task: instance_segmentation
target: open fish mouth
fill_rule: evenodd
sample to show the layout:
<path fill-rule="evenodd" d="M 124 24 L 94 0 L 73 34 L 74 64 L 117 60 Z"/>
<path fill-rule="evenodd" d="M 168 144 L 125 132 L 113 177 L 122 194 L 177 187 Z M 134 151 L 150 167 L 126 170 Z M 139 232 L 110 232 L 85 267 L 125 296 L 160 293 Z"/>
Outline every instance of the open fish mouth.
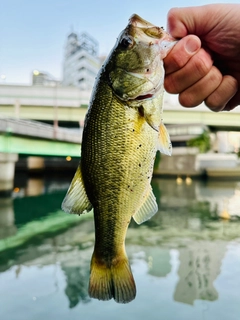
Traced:
<path fill-rule="evenodd" d="M 127 100 L 132 102 L 135 101 L 142 101 L 149 100 L 155 98 L 156 94 L 158 93 L 161 88 L 162 84 L 161 80 L 155 87 L 150 90 L 146 92 L 142 92 L 142 93 L 136 96 L 132 97 L 128 97 Z"/>
<path fill-rule="evenodd" d="M 150 99 L 154 97 L 154 94 L 148 93 L 150 94 L 141 95 L 135 98 L 134 100 L 140 100 L 138 101 L 142 100 L 145 100 Z"/>

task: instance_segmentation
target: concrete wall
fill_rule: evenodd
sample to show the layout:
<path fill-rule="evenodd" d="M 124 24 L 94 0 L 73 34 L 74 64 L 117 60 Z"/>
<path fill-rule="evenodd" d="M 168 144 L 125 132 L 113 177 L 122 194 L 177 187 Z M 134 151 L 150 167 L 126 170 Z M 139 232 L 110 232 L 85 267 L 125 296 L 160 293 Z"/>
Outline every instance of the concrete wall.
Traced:
<path fill-rule="evenodd" d="M 207 153 L 203 154 L 199 154 L 198 148 L 187 148 L 178 147 L 174 148 L 171 157 L 161 154 L 160 162 L 154 171 L 155 174 L 164 175 L 189 176 L 196 176 L 205 174 L 209 175 L 209 171 L 217 170 L 216 175 L 220 177 L 221 176 L 227 176 L 231 177 L 235 176 L 240 177 L 240 168 L 238 158 L 236 154 Z"/>
<path fill-rule="evenodd" d="M 196 158 L 198 153 L 198 149 L 196 148 L 173 148 L 172 156 L 167 156 L 161 153 L 161 157 L 160 162 L 157 168 L 155 168 L 154 172 L 155 174 L 166 175 L 184 175 L 188 176 L 188 175 L 192 176 L 201 175 L 203 171 L 199 169 L 196 165 Z"/>

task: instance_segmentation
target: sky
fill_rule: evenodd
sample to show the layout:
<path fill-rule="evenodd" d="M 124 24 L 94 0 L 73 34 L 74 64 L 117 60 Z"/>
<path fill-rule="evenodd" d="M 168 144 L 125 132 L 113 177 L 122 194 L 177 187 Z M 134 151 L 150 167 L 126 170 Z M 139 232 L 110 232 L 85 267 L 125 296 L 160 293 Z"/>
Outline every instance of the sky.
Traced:
<path fill-rule="evenodd" d="M 166 27 L 167 18 L 167 14 L 170 8 L 199 5 L 214 3 L 226 2 L 228 1 L 186 0 L 171 0 L 167 1 L 157 0 L 85 0 L 43 0 L 39 1 L 27 0 L 0 0 L 0 83 L 13 84 L 31 84 L 31 73 L 35 69 L 49 73 L 57 79 L 62 80 L 62 68 L 64 53 L 64 48 L 67 36 L 72 31 L 77 33 L 86 32 L 96 39 L 99 44 L 99 55 L 107 55 L 115 43 L 117 37 L 121 31 L 127 25 L 129 17 L 135 12 L 145 19 L 157 25 Z M 239 4 L 239 0 L 230 2 Z"/>

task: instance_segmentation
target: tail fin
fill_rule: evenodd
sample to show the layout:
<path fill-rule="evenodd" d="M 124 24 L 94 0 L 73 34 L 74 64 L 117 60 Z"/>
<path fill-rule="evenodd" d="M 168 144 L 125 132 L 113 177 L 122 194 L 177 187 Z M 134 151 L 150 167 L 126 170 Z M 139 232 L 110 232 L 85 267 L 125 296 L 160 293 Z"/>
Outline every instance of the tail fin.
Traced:
<path fill-rule="evenodd" d="M 93 255 L 91 265 L 91 271 L 89 285 L 89 293 L 90 297 L 95 298 L 101 300 L 109 300 L 113 297 L 117 303 L 127 303 L 131 301 L 135 298 L 136 294 L 136 288 L 135 283 L 128 260 L 126 256 L 124 256 L 110 266 L 98 262 L 94 254 Z"/>

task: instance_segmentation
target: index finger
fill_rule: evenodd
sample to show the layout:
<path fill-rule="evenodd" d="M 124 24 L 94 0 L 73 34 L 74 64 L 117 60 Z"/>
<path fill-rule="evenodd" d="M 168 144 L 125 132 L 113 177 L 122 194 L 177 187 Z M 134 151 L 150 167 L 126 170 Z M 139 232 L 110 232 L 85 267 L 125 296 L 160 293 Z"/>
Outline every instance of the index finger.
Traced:
<path fill-rule="evenodd" d="M 193 35 L 189 35 L 179 40 L 179 41 L 173 48 L 169 53 L 164 60 L 165 75 L 176 71 L 182 68 L 191 58 L 191 57 L 199 51 L 201 47 L 201 41 L 197 36 Z"/>

